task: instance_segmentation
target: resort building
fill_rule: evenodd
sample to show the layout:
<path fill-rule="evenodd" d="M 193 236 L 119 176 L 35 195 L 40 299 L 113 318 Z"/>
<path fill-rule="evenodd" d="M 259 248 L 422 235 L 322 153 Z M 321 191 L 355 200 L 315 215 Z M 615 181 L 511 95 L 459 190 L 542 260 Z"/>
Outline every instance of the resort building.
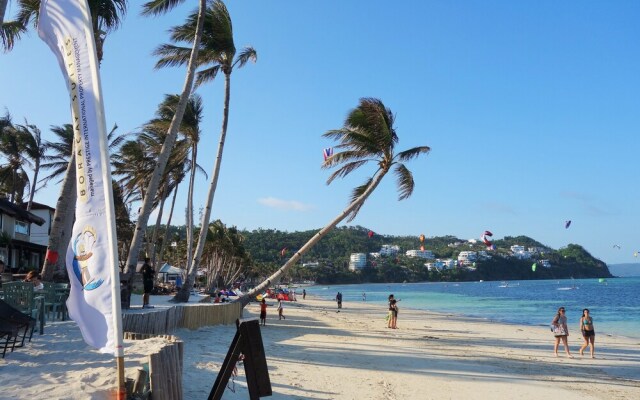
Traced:
<path fill-rule="evenodd" d="M 407 250 L 405 254 L 407 257 L 416 258 L 432 259 L 435 258 L 433 252 L 429 250 Z"/>
<path fill-rule="evenodd" d="M 392 256 L 398 254 L 401 248 L 397 245 L 382 245 L 380 252 L 381 255 L 390 256 Z"/>
<path fill-rule="evenodd" d="M 350 256 L 349 270 L 354 271 L 362 269 L 366 266 L 366 262 L 367 258 L 366 253 L 352 253 Z"/>
<path fill-rule="evenodd" d="M 40 226 L 44 225 L 45 221 L 44 219 L 12 203 L 5 199 L 0 199 L 0 231 L 2 231 L 2 237 L 0 237 L 0 259 L 4 261 L 7 268 L 14 272 L 31 269 L 39 269 L 43 262 L 46 251 L 46 246 L 31 242 L 31 229 L 34 224 Z"/>
<path fill-rule="evenodd" d="M 544 260 L 540 260 L 539 262 L 541 266 L 547 268 L 551 268 L 551 265 L 549 260 L 545 259 Z"/>
<path fill-rule="evenodd" d="M 51 227 L 55 212 L 55 208 L 53 208 L 44 204 L 33 202 L 30 212 L 44 220 L 44 224 L 40 225 L 34 224 L 31 225 L 30 234 L 30 242 L 44 246 L 48 246 Z M 23 204 L 24 207 L 26 211 L 26 204 Z"/>
<path fill-rule="evenodd" d="M 303 263 L 302 266 L 306 268 L 315 268 L 319 267 L 319 262 L 309 262 L 307 263 Z"/>
<path fill-rule="evenodd" d="M 470 265 L 474 263 L 477 259 L 477 252 L 473 251 L 463 251 L 459 253 L 458 258 L 458 262 L 463 265 Z"/>

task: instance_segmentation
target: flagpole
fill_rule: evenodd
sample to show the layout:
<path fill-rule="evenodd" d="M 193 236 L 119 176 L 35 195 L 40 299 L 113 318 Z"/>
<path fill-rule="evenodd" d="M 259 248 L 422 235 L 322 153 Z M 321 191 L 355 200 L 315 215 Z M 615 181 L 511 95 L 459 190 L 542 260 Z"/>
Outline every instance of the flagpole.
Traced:
<path fill-rule="evenodd" d="M 96 78 L 92 81 L 96 100 L 97 127 L 98 129 L 102 171 L 103 171 L 103 190 L 105 198 L 105 208 L 107 219 L 107 239 L 109 244 L 108 263 L 111 273 L 112 309 L 114 338 L 117 376 L 117 400 L 126 400 L 123 337 L 121 303 L 120 280 L 118 263 L 115 208 L 113 197 L 111 170 L 102 91 L 96 50 L 94 32 L 84 27 L 90 32 L 86 32 L 87 37 L 92 37 L 94 40 L 88 40 L 87 45 L 89 52 L 95 58 L 90 64 L 92 75 Z M 87 20 L 91 21 L 88 6 L 82 8 Z"/>

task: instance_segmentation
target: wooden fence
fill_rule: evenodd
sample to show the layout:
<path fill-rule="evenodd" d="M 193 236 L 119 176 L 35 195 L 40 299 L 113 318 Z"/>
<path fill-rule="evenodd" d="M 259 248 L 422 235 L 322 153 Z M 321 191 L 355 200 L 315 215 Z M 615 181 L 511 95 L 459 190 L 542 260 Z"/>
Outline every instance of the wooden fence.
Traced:
<path fill-rule="evenodd" d="M 153 311 L 145 313 L 123 313 L 123 331 L 128 332 L 156 334 L 169 334 L 174 332 L 178 328 L 187 328 L 193 330 L 206 326 L 234 324 L 236 320 L 242 318 L 242 305 L 238 302 L 231 303 L 211 304 L 202 304 L 183 306 L 175 306 L 164 309 L 154 309 Z"/>
<path fill-rule="evenodd" d="M 183 400 L 182 373 L 184 347 L 184 343 L 175 336 L 132 333 L 125 332 L 124 337 L 130 340 L 142 340 L 154 337 L 163 337 L 168 340 L 167 344 L 148 356 L 149 374 L 148 387 L 146 382 L 134 382 L 132 387 L 147 388 L 151 392 L 153 400 Z M 142 374 L 138 376 L 146 381 L 146 374 Z M 143 389 L 139 394 L 143 394 L 147 391 Z"/>
<path fill-rule="evenodd" d="M 178 306 L 163 309 L 159 308 L 145 313 L 123 313 L 123 324 L 124 338 L 131 340 L 142 340 L 158 336 L 167 338 L 170 343 L 149 356 L 149 384 L 153 400 L 179 400 L 183 399 L 182 384 L 183 352 L 183 342 L 176 337 L 169 335 L 179 328 L 187 328 L 193 330 L 205 326 L 235 324 L 236 320 L 242 318 L 242 306 L 239 301 L 234 303 L 206 304 L 201 304 Z M 135 382 L 134 387 L 145 386 L 143 382 Z"/>

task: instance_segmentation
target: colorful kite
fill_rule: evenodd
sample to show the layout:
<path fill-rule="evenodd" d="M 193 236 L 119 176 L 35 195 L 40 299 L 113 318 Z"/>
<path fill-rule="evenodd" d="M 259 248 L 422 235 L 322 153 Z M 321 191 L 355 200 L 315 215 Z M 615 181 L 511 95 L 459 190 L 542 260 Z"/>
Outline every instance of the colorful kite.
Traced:
<path fill-rule="evenodd" d="M 323 156 L 325 161 L 333 155 L 333 148 L 325 148 L 323 151 Z"/>
<path fill-rule="evenodd" d="M 492 232 L 488 231 L 483 232 L 485 233 L 481 236 L 481 239 L 486 246 L 487 246 L 488 250 L 493 250 L 496 248 L 495 247 L 491 241 L 488 238 L 493 236 Z"/>
<path fill-rule="evenodd" d="M 368 237 L 371 238 L 374 236 L 374 232 L 370 230 L 368 233 Z"/>
<path fill-rule="evenodd" d="M 565 223 L 565 229 L 569 228 L 571 224 L 572 221 L 570 220 L 566 220 Z"/>
<path fill-rule="evenodd" d="M 426 235 L 422 234 L 419 236 L 420 244 L 421 242 L 420 250 L 423 251 L 424 251 L 424 246 L 425 236 Z"/>
<path fill-rule="evenodd" d="M 615 244 L 614 243 L 613 248 L 621 249 L 621 246 L 617 244 Z"/>
<path fill-rule="evenodd" d="M 535 262 L 532 266 L 532 271 L 534 272 L 536 271 L 537 265 Z"/>

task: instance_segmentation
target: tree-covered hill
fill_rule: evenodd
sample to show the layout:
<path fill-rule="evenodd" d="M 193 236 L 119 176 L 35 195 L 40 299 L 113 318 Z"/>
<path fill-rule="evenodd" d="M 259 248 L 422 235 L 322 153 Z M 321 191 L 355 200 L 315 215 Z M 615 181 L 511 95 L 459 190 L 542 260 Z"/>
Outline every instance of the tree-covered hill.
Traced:
<path fill-rule="evenodd" d="M 486 252 L 490 258 L 478 260 L 474 268 L 457 268 L 440 272 L 427 270 L 424 259 L 410 258 L 404 255 L 407 250 L 420 248 L 419 236 L 390 236 L 375 232 L 371 235 L 369 229 L 359 226 L 338 228 L 328 234 L 304 256 L 301 264 L 318 263 L 317 268 L 297 268 L 292 274 L 291 279 L 311 279 L 326 283 L 342 283 L 443 280 L 457 281 L 474 280 L 544 279 L 612 277 L 606 264 L 590 255 L 583 247 L 575 244 L 556 250 L 526 236 L 507 237 L 494 241 L 495 250 Z M 287 232 L 269 229 L 240 232 L 245 238 L 244 244 L 255 264 L 253 276 L 264 275 L 283 263 L 317 231 Z M 424 244 L 425 250 L 431 250 L 438 259 L 456 259 L 461 251 L 486 251 L 486 246 L 480 241 L 472 242 L 452 236 L 426 238 Z M 397 256 L 373 259 L 369 256 L 367 267 L 359 272 L 348 271 L 350 253 L 376 253 L 385 245 L 397 245 L 401 249 Z M 510 248 L 515 244 L 539 251 L 531 259 L 521 260 L 514 258 Z M 537 266 L 536 271 L 532 271 L 532 263 L 543 259 L 548 260 L 552 267 Z"/>

